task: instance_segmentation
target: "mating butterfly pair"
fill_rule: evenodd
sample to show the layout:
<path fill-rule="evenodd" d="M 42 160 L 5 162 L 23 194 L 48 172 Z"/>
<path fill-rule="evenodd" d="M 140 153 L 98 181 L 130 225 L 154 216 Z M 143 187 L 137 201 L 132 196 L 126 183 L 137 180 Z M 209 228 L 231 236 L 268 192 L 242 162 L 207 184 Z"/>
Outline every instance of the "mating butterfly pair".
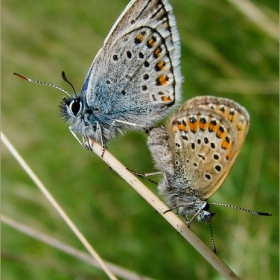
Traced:
<path fill-rule="evenodd" d="M 236 159 L 246 135 L 249 125 L 249 116 L 246 110 L 236 103 L 227 99 L 211 97 L 198 97 L 186 102 L 168 122 L 166 127 L 152 128 L 155 123 L 167 115 L 180 102 L 182 77 L 179 64 L 180 50 L 179 36 L 171 6 L 167 0 L 133 0 L 128 5 L 112 28 L 103 45 L 96 56 L 87 74 L 81 93 L 72 96 L 60 88 L 50 84 L 33 80 L 19 74 L 15 74 L 28 81 L 44 84 L 60 89 L 68 95 L 61 103 L 61 115 L 70 125 L 69 129 L 73 135 L 83 147 L 89 148 L 89 138 L 98 141 L 105 148 L 108 141 L 130 129 L 142 129 L 149 130 L 148 145 L 156 162 L 157 167 L 164 173 L 164 179 L 159 185 L 159 191 L 166 199 L 170 207 L 185 217 L 189 225 L 195 216 L 202 221 L 210 221 L 212 214 L 206 210 L 208 205 L 206 200 L 215 193 L 222 184 Z M 82 134 L 82 142 L 78 137 L 75 133 Z M 267 213 L 251 212 L 262 215 L 270 215 Z M 63 73 L 64 80 L 71 84 Z"/>

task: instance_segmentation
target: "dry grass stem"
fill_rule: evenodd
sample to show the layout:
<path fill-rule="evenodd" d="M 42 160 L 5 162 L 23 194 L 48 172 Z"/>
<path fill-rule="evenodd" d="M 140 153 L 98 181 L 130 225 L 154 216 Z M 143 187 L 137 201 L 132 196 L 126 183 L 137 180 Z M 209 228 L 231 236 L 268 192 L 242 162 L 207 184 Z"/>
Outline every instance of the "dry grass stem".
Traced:
<path fill-rule="evenodd" d="M 90 139 L 90 145 L 93 151 L 117 173 L 137 192 L 168 222 L 175 228 L 177 232 L 181 234 L 205 259 L 222 275 L 227 279 L 239 279 L 237 275 L 224 263 L 220 260 L 218 256 L 195 235 L 179 217 L 170 211 L 164 214 L 165 211 L 169 209 L 165 204 L 122 164 L 107 150 L 104 151 L 103 147 L 98 143 Z"/>
<path fill-rule="evenodd" d="M 1 131 L 1 139 L 2 141 L 21 166 L 41 191 L 63 219 L 82 243 L 92 256 L 100 265 L 111 280 L 117 279 L 114 274 L 110 271 L 104 262 L 98 254 L 92 247 L 74 224 L 48 191 L 43 184 L 30 168 Z"/>

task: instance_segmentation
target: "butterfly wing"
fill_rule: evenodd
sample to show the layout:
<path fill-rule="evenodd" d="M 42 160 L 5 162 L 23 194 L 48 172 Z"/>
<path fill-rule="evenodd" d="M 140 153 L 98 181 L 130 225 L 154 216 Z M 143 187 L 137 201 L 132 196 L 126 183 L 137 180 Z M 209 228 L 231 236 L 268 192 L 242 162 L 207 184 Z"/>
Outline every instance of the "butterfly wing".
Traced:
<path fill-rule="evenodd" d="M 184 178 L 188 185 L 204 200 L 211 196 L 218 190 L 225 179 L 234 163 L 243 143 L 249 127 L 249 116 L 246 110 L 237 103 L 227 99 L 211 97 L 197 97 L 186 102 L 172 118 L 168 123 L 168 129 L 171 136 L 171 147 L 173 151 L 174 162 L 179 164 L 177 169 L 175 163 L 175 176 L 177 171 L 184 174 Z"/>
<path fill-rule="evenodd" d="M 106 121 L 110 123 L 115 119 L 135 123 L 142 127 L 150 124 L 167 114 L 169 108 L 180 99 L 182 78 L 179 66 L 180 46 L 177 28 L 170 4 L 165 0 L 155 0 L 151 1 L 137 0 L 130 3 L 119 18 L 113 27 L 93 62 L 87 75 L 82 91 L 90 108 L 96 108 L 100 116 L 109 116 Z"/>
<path fill-rule="evenodd" d="M 242 145 L 244 141 L 249 128 L 250 118 L 248 113 L 246 109 L 237 103 L 232 100 L 224 98 L 219 98 L 211 96 L 200 96 L 190 100 L 186 103 L 180 108 L 180 112 L 195 107 L 202 109 L 210 109 L 220 114 L 225 118 L 230 121 L 230 122 L 238 131 L 237 135 L 238 141 L 237 143 L 238 147 L 238 151 L 240 151 Z M 236 158 L 239 152 L 237 153 L 236 153 L 234 158 Z"/>

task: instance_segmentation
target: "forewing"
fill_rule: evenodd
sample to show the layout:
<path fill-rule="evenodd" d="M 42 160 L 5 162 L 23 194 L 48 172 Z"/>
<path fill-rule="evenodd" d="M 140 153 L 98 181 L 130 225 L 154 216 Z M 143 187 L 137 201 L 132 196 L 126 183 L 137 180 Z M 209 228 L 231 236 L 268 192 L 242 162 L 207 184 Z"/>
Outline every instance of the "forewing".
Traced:
<path fill-rule="evenodd" d="M 174 16 L 173 16 L 170 4 L 164 0 L 159 1 L 157 0 L 150 1 L 138 0 L 130 3 L 120 17 L 105 40 L 103 48 L 99 51 L 88 73 L 81 93 L 86 95 L 86 101 L 90 107 L 98 108 L 100 114 L 105 114 L 113 112 L 113 118 L 121 120 L 145 125 L 159 119 L 167 113 L 169 108 L 180 99 L 182 78 L 179 66 L 180 46 L 178 33 Z"/>

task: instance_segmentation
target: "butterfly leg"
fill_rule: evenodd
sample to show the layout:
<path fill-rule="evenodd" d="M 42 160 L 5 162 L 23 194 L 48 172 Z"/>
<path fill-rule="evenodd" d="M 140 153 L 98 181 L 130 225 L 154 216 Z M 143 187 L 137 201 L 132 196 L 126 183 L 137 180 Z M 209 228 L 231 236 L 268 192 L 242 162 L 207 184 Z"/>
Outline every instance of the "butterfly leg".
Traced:
<path fill-rule="evenodd" d="M 158 183 L 148 178 L 147 177 L 160 174 L 164 173 L 162 172 L 145 173 L 139 173 L 129 169 L 129 168 L 126 169 L 129 171 L 133 174 L 143 179 L 145 179 L 152 183 L 156 184 L 157 185 Z"/>
<path fill-rule="evenodd" d="M 134 123 L 132 122 L 125 121 L 119 120 L 115 120 L 113 121 L 111 126 L 113 126 L 116 124 L 114 123 L 119 123 L 134 127 L 135 128 L 140 127 L 138 128 L 142 128 L 147 134 L 152 128 L 152 126 L 150 125 L 142 126 L 144 125 Z"/>
<path fill-rule="evenodd" d="M 186 222 L 188 227 L 190 227 L 190 225 L 192 222 L 199 214 L 205 207 L 207 204 L 207 202 L 203 203 L 202 205 L 189 221 Z"/>
<path fill-rule="evenodd" d="M 114 123 L 119 123 L 134 127 L 135 128 L 137 128 L 138 127 L 143 129 L 146 134 L 150 133 L 148 132 L 154 127 L 151 125 L 147 125 L 145 126 L 131 122 L 119 120 L 115 120 L 113 121 L 111 126 L 113 126 L 116 124 Z"/>
<path fill-rule="evenodd" d="M 138 126 L 136 123 L 134 123 L 126 121 L 119 120 L 115 120 L 113 121 L 111 126 L 114 126 L 116 122 L 117 123 L 120 123 L 135 127 Z"/>
<path fill-rule="evenodd" d="M 91 150 L 91 148 L 89 144 L 89 140 L 88 137 L 85 136 L 85 134 L 83 134 L 83 142 L 80 141 L 80 140 L 74 131 L 73 131 L 71 126 L 70 125 L 69 129 L 71 133 L 81 146 L 87 150 Z"/>
<path fill-rule="evenodd" d="M 99 122 L 97 122 L 97 135 L 99 135 L 98 139 L 101 141 L 99 141 L 102 146 L 103 150 L 102 151 L 101 158 L 103 158 L 106 148 L 107 148 L 103 137 L 102 128 Z"/>
<path fill-rule="evenodd" d="M 171 211 L 175 210 L 177 211 L 177 215 L 179 211 L 177 210 L 181 207 L 191 206 L 193 205 L 192 201 L 191 203 L 186 203 L 178 205 L 175 206 L 165 211 L 164 210 L 164 214 Z M 187 221 L 189 220 L 187 216 L 185 217 Z"/>
<path fill-rule="evenodd" d="M 89 139 L 90 138 L 85 135 L 82 136 L 83 140 L 83 147 L 87 150 L 92 151 L 89 140 Z"/>

